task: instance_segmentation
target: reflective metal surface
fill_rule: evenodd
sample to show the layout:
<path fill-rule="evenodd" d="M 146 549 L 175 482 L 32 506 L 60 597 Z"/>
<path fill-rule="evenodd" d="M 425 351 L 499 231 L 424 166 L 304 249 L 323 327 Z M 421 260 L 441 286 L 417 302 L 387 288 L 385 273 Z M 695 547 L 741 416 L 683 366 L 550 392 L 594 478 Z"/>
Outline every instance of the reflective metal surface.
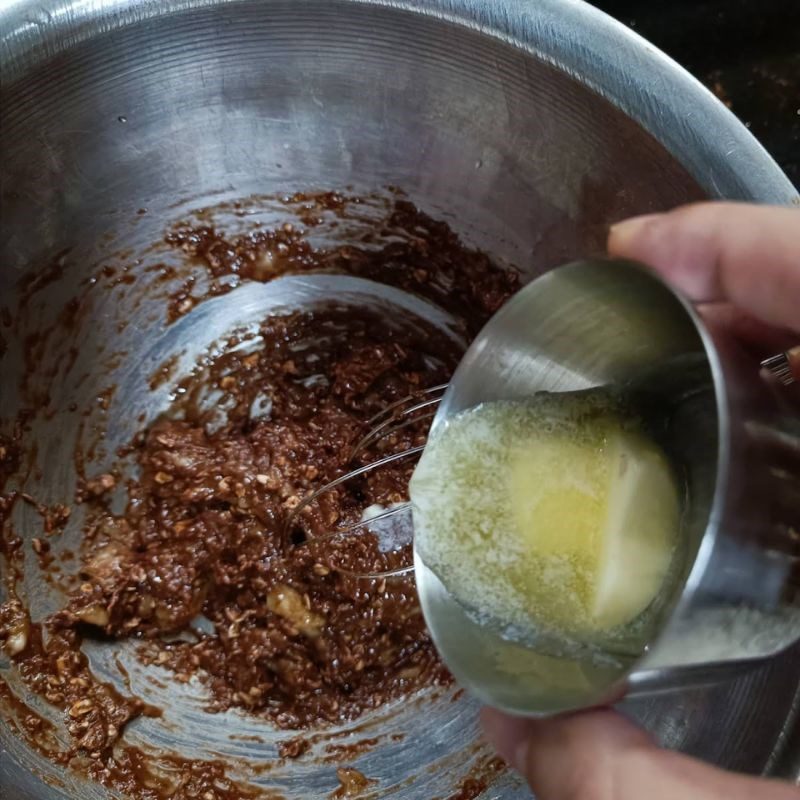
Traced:
<path fill-rule="evenodd" d="M 796 566 L 800 559 L 800 456 L 800 406 L 788 391 L 762 376 L 760 361 L 743 350 L 719 320 L 704 321 L 686 302 L 641 266 L 624 261 L 586 260 L 559 267 L 524 287 L 487 323 L 462 360 L 440 404 L 429 437 L 439 436 L 454 415 L 485 402 L 531 399 L 537 392 L 565 393 L 623 391 L 685 480 L 687 501 L 681 518 L 685 545 L 671 598 L 654 622 L 644 655 L 601 660 L 549 653 L 527 643 L 509 640 L 477 621 L 424 563 L 424 551 L 415 549 L 417 584 L 427 624 L 443 657 L 460 681 L 486 702 L 514 713 L 540 714 L 595 705 L 621 696 L 687 689 L 746 674 L 800 639 L 800 586 Z"/>
<path fill-rule="evenodd" d="M 74 492 L 73 444 L 91 428 L 69 404 L 100 414 L 94 398 L 111 382 L 121 386 L 103 417 L 107 437 L 91 466 L 99 472 L 136 428 L 140 408 L 152 419 L 167 403 L 168 388 L 151 393 L 142 378 L 169 355 L 186 348 L 180 364 L 187 364 L 209 344 L 208 322 L 237 324 L 245 302 L 233 292 L 169 328 L 145 267 L 175 258 L 161 243 L 166 227 L 195 208 L 260 193 L 351 186 L 360 191 L 399 185 L 426 211 L 443 217 L 469 242 L 534 276 L 562 262 L 601 250 L 609 221 L 712 195 L 790 204 L 798 199 L 788 181 L 735 117 L 677 66 L 630 32 L 584 4 L 570 0 L 407 0 L 171 0 L 161 3 L 130 0 L 6 0 L 0 4 L 2 74 L 0 304 L 20 324 L 13 336 L 4 322 L 5 351 L 0 357 L 0 420 L 13 417 L 22 401 L 19 383 L 26 368 L 24 338 L 47 327 L 100 264 L 124 262 L 139 281 L 90 300 L 81 326 L 37 351 L 27 389 L 46 390 L 29 439 L 39 450 L 23 486 L 45 502 L 67 502 Z M 784 770 L 785 740 L 797 710 L 797 654 L 731 684 L 632 706 L 631 711 L 665 743 L 730 767 L 756 772 Z M 165 722 L 141 719 L 128 734 L 134 741 L 227 760 L 238 773 L 290 797 L 325 797 L 337 784 L 332 766 L 288 762 L 253 777 L 252 768 L 275 759 L 276 734 L 241 714 L 204 715 L 202 688 L 194 683 L 161 691 L 127 645 L 95 645 L 90 654 L 96 672 L 122 686 L 112 652 L 130 669 L 133 692 L 169 709 Z M 431 693 L 361 721 L 370 731 L 407 733 L 405 740 L 367 754 L 356 762 L 384 793 L 410 798 L 448 795 L 485 751 L 476 750 L 475 702 Z M 0 788 L 5 798 L 99 798 L 106 793 L 44 762 L 5 726 L 0 726 Z M 19 280 L 44 274 L 44 265 L 65 248 L 71 248 L 65 274 L 25 300 Z M 38 617 L 58 606 L 61 599 L 31 570 L 25 574 L 34 612 Z M 504 775 L 485 794 L 503 800 L 527 795 L 514 779 Z M 247 208 L 271 225 L 281 213 L 267 203 L 250 200 Z M 29 543 L 39 523 L 27 509 L 17 523 Z M 76 513 L 59 546 L 74 546 L 81 527 Z M 0 670 L 23 697 L 25 693 L 4 660 Z M 232 227 L 242 222 L 230 212 L 218 225 Z M 261 744 L 231 735 L 261 735 Z"/>

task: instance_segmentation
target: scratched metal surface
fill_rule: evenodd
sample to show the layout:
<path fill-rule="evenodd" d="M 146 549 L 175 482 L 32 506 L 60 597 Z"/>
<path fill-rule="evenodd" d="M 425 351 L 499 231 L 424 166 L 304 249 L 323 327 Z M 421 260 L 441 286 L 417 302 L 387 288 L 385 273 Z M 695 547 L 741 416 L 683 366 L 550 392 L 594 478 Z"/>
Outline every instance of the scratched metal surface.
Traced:
<path fill-rule="evenodd" d="M 399 3 L 364 0 L 177 0 L 169 2 L 0 1 L 2 71 L 0 304 L 18 315 L 18 281 L 64 247 L 73 247 L 70 270 L 27 306 L 22 328 L 30 333 L 55 318 L 83 279 L 115 252 L 143 268 L 170 255 L 148 247 L 190 209 L 249 195 L 312 188 L 401 186 L 425 210 L 445 218 L 466 240 L 535 275 L 563 261 L 602 249 L 607 223 L 629 214 L 655 210 L 707 196 L 790 203 L 799 201 L 789 182 L 746 130 L 716 99 L 660 52 L 597 11 L 573 0 L 417 0 Z M 86 407 L 109 382 L 130 386 L 116 395 L 108 413 L 106 454 L 98 453 L 97 470 L 130 435 L 139 408 L 155 415 L 167 397 L 147 391 L 144 367 L 182 349 L 187 364 L 219 334 L 207 325 L 241 324 L 252 295 L 228 295 L 198 308 L 181 325 L 165 326 L 162 304 L 140 284 L 98 297 L 74 341 L 55 341 L 42 360 L 42 376 L 77 341 L 79 360 L 50 387 L 57 414 L 34 424 L 43 478 L 25 486 L 45 502 L 70 501 L 74 479 L 70 456 L 80 425 L 66 398 Z M 786 735 L 791 737 L 798 708 L 798 652 L 793 652 L 734 684 L 632 704 L 629 710 L 666 744 L 730 767 L 757 773 L 788 770 Z M 128 735 L 147 745 L 230 759 L 236 773 L 295 798 L 325 797 L 336 785 L 332 767 L 310 759 L 253 775 L 253 769 L 274 759 L 277 734 L 258 721 L 235 713 L 211 716 L 202 712 L 202 689 L 194 683 L 177 689 L 162 671 L 137 665 L 130 645 L 91 646 L 96 672 L 124 687 L 113 657 L 115 651 L 130 670 L 133 689 L 150 702 L 168 707 L 166 719 L 139 721 Z M 350 738 L 402 730 L 405 740 L 367 752 L 356 765 L 378 781 L 378 797 L 445 797 L 478 757 L 473 702 L 423 693 L 412 701 L 362 720 Z M 104 792 L 67 775 L 62 789 L 40 780 L 54 769 L 0 725 L 0 788 L 8 798 L 104 797 Z M 22 363 L 22 340 L 11 335 L 1 362 L 0 420 L 14 415 Z M 60 598 L 40 583 L 33 567 L 27 577 L 37 616 L 58 605 Z M 486 791 L 486 798 L 525 797 L 519 783 L 506 776 Z M 27 540 L 38 534 L 33 517 L 19 520 Z M 254 213 L 276 221 L 280 212 L 254 203 Z M 78 514 L 64 537 L 64 545 L 80 536 Z M 7 662 L 0 660 L 0 670 L 24 696 Z M 110 355 L 124 351 L 115 368 L 107 368 Z M 134 320 L 121 334 L 116 322 Z"/>

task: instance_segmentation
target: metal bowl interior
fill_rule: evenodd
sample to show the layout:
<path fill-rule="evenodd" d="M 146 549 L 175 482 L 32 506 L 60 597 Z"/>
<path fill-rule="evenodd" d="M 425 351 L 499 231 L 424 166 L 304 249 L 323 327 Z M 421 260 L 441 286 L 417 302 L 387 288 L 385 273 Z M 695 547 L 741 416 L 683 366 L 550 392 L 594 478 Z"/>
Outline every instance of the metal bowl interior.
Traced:
<path fill-rule="evenodd" d="M 609 222 L 709 196 L 792 203 L 797 197 L 786 179 L 739 123 L 673 63 L 596 11 L 568 0 L 537 3 L 448 1 L 278 0 L 65 3 L 24 1 L 0 6 L 3 68 L 2 205 L 0 304 L 4 322 L 0 352 L 0 420 L 13 420 L 23 403 L 22 376 L 48 400 L 32 419 L 29 441 L 34 462 L 17 487 L 48 503 L 69 502 L 77 479 L 70 453 L 88 430 L 82 414 L 109 383 L 121 386 L 104 415 L 105 440 L 93 464 L 99 472 L 140 424 L 166 407 L 168 391 L 150 392 L 147 371 L 179 347 L 186 366 L 215 338 L 202 305 L 178 326 L 168 326 L 144 270 L 171 257 L 162 244 L 165 228 L 192 210 L 246 197 L 251 220 L 279 222 L 281 212 L 264 197 L 302 189 L 404 190 L 422 209 L 445 220 L 468 242 L 532 277 L 562 262 L 602 250 Z M 731 768 L 755 772 L 779 771 L 798 703 L 797 651 L 738 682 L 635 703 L 628 709 L 665 743 Z M 355 760 L 383 797 L 446 797 L 489 757 L 479 744 L 474 701 L 431 690 L 344 727 L 345 736 L 408 734 Z M 95 645 L 89 655 L 97 674 L 122 686 L 115 655 L 129 668 L 134 693 L 170 711 L 163 720 L 138 720 L 128 733 L 136 741 L 236 763 L 242 775 L 276 759 L 277 734 L 256 720 L 233 712 L 213 716 L 202 713 L 203 690 L 195 684 L 159 690 L 125 645 Z M 106 792 L 44 761 L 5 725 L 0 727 L 0 791 L 7 798 L 101 798 Z M 123 264 L 140 280 L 92 302 L 82 325 L 33 354 L 37 367 L 30 373 L 30 337 L 52 326 L 84 281 L 103 263 Z M 324 797 L 338 785 L 333 767 L 308 759 L 249 776 L 254 784 L 290 797 Z M 25 579 L 35 616 L 57 607 L 61 598 L 39 580 L 33 561 Z M 213 320 L 247 325 L 232 293 L 215 302 Z M 485 796 L 508 798 L 527 796 L 516 778 L 500 775 Z M 27 511 L 15 522 L 29 548 L 40 523 Z M 81 536 L 77 517 L 63 534 L 63 548 Z M 68 267 L 56 274 L 44 268 L 66 250 Z M 243 224 L 230 207 L 216 221 L 231 228 Z M 0 673 L 22 694 L 7 660 L 0 656 Z M 346 228 L 328 234 L 346 239 Z"/>

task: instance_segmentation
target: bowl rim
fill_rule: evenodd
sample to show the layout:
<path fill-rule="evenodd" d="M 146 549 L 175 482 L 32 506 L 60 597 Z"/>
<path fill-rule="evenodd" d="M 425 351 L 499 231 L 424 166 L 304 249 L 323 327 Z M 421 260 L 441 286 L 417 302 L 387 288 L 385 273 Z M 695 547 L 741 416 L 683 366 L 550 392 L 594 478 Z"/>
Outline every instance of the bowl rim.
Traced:
<path fill-rule="evenodd" d="M 656 139 L 685 168 L 710 197 L 800 206 L 800 194 L 766 150 L 730 110 L 679 64 L 628 27 L 583 0 L 337 0 L 345 5 L 378 7 L 393 11 L 424 15 L 446 23 L 470 28 L 485 36 L 499 39 L 562 71 L 612 103 Z M 90 4 L 77 0 L 15 0 L 0 4 L 0 56 L 6 88 L 12 85 L 32 67 L 96 35 L 167 16 L 215 6 L 239 4 L 247 0 L 171 0 L 155 3 L 148 0 L 97 0 Z M 260 0 L 265 8 L 275 0 Z M 292 0 L 295 6 L 312 0 Z"/>
<path fill-rule="evenodd" d="M 743 123 L 708 89 L 676 61 L 627 26 L 583 0 L 349 0 L 356 3 L 403 8 L 471 27 L 486 35 L 497 37 L 553 66 L 594 91 L 639 124 L 680 162 L 710 197 L 800 206 L 800 194 L 772 157 Z"/>

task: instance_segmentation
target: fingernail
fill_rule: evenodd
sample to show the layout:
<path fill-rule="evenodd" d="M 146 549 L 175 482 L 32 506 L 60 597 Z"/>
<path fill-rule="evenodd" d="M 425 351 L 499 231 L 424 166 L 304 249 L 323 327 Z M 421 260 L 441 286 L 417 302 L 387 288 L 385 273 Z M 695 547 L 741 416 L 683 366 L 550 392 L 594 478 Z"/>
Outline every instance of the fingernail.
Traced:
<path fill-rule="evenodd" d="M 610 226 L 609 232 L 616 237 L 622 237 L 627 238 L 636 234 L 644 227 L 663 217 L 664 213 L 652 213 L 633 217 L 615 223 Z"/>
<path fill-rule="evenodd" d="M 530 720 L 513 717 L 492 709 L 484 708 L 481 713 L 481 720 L 486 738 L 502 758 L 518 771 L 523 771 L 527 754 L 528 736 L 532 722 Z"/>

